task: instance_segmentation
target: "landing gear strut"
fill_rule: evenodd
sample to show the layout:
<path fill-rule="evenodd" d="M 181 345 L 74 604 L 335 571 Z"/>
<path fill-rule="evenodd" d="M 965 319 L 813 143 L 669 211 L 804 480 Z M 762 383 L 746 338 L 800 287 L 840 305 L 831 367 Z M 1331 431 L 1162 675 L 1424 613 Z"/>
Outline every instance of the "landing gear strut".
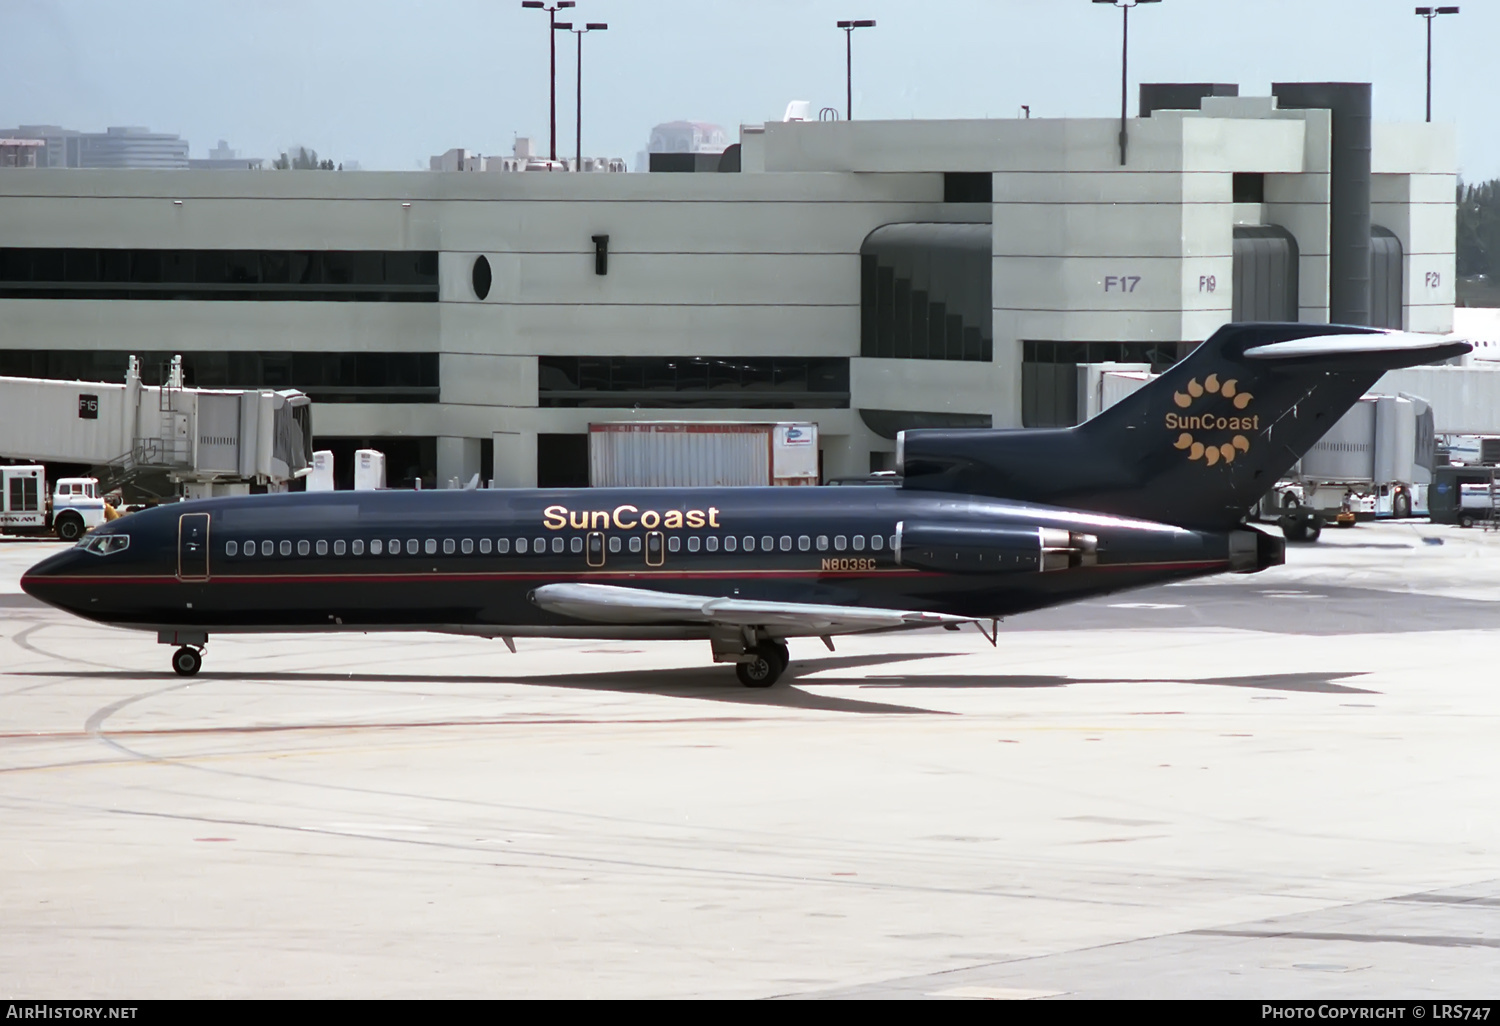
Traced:
<path fill-rule="evenodd" d="M 196 675 L 202 667 L 202 650 L 188 646 L 183 646 L 174 653 L 171 661 L 174 672 L 180 676 L 189 677 Z"/>

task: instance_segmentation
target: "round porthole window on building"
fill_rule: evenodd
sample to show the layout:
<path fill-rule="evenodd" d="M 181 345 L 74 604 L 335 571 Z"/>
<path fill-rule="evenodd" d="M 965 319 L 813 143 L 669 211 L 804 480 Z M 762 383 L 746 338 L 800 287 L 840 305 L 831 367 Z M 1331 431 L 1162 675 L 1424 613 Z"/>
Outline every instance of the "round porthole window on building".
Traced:
<path fill-rule="evenodd" d="M 492 274 L 489 262 L 485 256 L 481 255 L 474 261 L 472 273 L 472 284 L 474 293 L 479 300 L 485 300 L 490 290 L 492 282 Z"/>

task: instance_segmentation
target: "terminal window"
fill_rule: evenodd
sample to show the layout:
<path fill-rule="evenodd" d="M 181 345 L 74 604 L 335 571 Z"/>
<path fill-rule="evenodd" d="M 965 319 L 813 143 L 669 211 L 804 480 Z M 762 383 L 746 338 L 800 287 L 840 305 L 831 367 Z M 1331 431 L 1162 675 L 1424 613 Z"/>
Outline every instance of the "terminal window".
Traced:
<path fill-rule="evenodd" d="M 1147 364 L 1158 373 L 1178 360 L 1177 343 L 1131 342 L 1077 342 L 1023 341 L 1022 346 L 1022 425 L 1029 428 L 1069 427 L 1079 423 L 1078 392 L 1078 365 L 1107 362 Z"/>
<path fill-rule="evenodd" d="M 722 357 L 539 357 L 539 406 L 544 407 L 766 409 L 849 408 L 849 362 L 847 358 L 792 357 L 744 358 Z"/>
<path fill-rule="evenodd" d="M 987 223 L 897 223 L 876 228 L 861 245 L 861 355 L 865 357 L 985 362 L 992 361 L 992 227 Z"/>
<path fill-rule="evenodd" d="M 436 302 L 438 298 L 438 256 L 432 251 L 307 251 L 10 248 L 0 248 L 0 297 L 42 299 L 377 302 Z"/>
<path fill-rule="evenodd" d="M 318 402 L 347 403 L 436 403 L 439 398 L 439 355 L 435 353 L 348 352 L 219 352 L 182 352 L 185 385 L 189 387 L 299 389 Z M 130 354 L 140 356 L 142 383 L 159 386 L 166 378 L 173 352 L 134 353 L 124 351 L 0 349 L 0 376 L 107 382 L 123 382 Z"/>

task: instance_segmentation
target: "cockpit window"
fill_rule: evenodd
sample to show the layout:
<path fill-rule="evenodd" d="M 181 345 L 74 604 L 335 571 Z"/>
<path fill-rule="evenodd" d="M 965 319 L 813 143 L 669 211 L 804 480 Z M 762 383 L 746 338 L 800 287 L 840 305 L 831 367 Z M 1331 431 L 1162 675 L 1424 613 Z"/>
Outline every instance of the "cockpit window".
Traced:
<path fill-rule="evenodd" d="M 92 535 L 80 542 L 78 547 L 93 554 L 105 556 L 124 551 L 130 546 L 130 535 L 121 533 Z"/>

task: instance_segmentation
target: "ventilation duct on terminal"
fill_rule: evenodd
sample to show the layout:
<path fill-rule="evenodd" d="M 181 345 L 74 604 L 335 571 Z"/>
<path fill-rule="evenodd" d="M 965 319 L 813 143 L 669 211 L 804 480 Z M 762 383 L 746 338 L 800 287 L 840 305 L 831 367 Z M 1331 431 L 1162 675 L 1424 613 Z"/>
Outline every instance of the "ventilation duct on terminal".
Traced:
<path fill-rule="evenodd" d="M 1210 96 L 1239 96 L 1238 84 L 1210 83 L 1142 83 L 1139 87 L 1139 112 L 1141 117 L 1150 117 L 1153 112 L 1159 110 L 1200 110 L 1203 98 Z"/>
<path fill-rule="evenodd" d="M 1277 83 L 1271 88 L 1282 109 L 1326 109 L 1331 111 L 1331 125 L 1329 319 L 1334 324 L 1371 325 L 1371 86 L 1367 83 Z"/>

